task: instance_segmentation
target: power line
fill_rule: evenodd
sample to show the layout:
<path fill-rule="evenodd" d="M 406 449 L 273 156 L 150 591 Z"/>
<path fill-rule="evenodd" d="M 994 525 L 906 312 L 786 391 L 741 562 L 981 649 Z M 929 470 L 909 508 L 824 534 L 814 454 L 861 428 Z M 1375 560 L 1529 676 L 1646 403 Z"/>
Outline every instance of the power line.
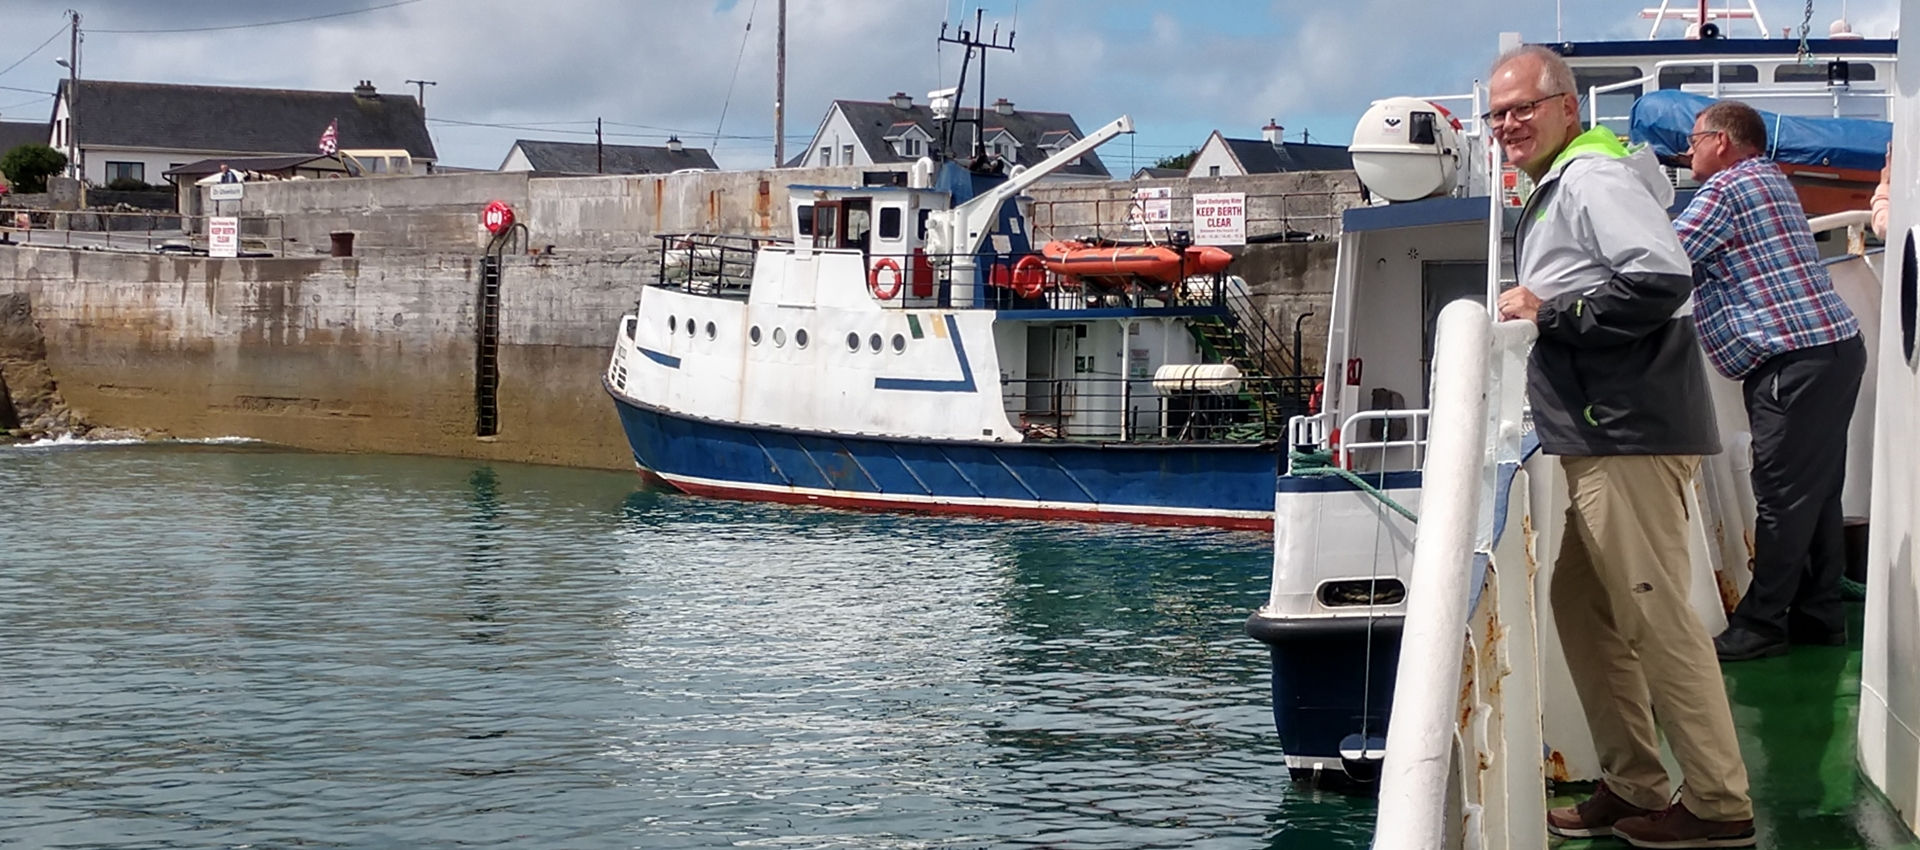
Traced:
<path fill-rule="evenodd" d="M 53 96 L 52 94 L 44 94 L 38 97 L 16 103 L 4 105 L 0 105 L 0 113 L 39 103 Z"/>
<path fill-rule="evenodd" d="M 67 25 L 64 24 L 38 46 L 21 58 L 0 71 L 0 75 L 4 75 L 39 53 L 61 35 L 67 31 Z"/>
<path fill-rule="evenodd" d="M 744 54 L 751 32 L 752 21 L 757 9 L 758 0 L 754 0 L 751 6 L 743 35 L 742 42 L 736 58 L 736 65 L 731 74 L 727 91 L 715 130 L 710 148 L 717 149 L 724 123 L 740 68 L 744 58 Z"/>
<path fill-rule="evenodd" d="M 198 27 L 142 29 L 91 29 L 92 33 L 135 34 L 156 34 L 225 31 L 285 25 L 356 15 L 418 3 L 423 0 L 394 0 L 384 4 L 358 9 L 288 19 L 241 24 Z"/>
<path fill-rule="evenodd" d="M 0 90 L 35 94 L 45 96 L 53 96 L 54 92 L 47 92 L 42 90 L 8 86 L 0 86 Z"/>

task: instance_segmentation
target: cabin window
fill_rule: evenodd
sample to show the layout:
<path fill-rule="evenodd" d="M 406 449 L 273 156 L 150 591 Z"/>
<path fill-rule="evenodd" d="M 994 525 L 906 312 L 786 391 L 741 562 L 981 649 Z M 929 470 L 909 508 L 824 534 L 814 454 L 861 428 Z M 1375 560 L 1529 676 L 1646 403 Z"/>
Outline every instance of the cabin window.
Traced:
<path fill-rule="evenodd" d="M 1710 65 L 1687 65 L 1664 68 L 1659 71 L 1658 87 L 1662 89 L 1672 89 L 1687 85 L 1711 85 L 1714 81 L 1714 67 Z M 1719 67 L 1719 83 L 1756 83 L 1759 79 L 1756 65 L 1723 65 Z"/>
<path fill-rule="evenodd" d="M 1830 78 L 1828 63 L 1823 62 L 1810 65 L 1795 63 L 1778 66 L 1774 72 L 1774 81 L 1778 83 L 1827 83 Z M 1847 82 L 1864 82 L 1876 80 L 1876 69 L 1872 64 L 1849 62 L 1847 66 Z"/>
<path fill-rule="evenodd" d="M 896 333 L 892 336 L 891 343 L 892 348 L 896 353 L 900 353 L 904 352 L 906 342 L 904 336 Z"/>
<path fill-rule="evenodd" d="M 717 335 L 717 328 L 715 323 L 710 321 L 705 324 L 705 331 L 706 337 L 710 340 L 716 339 Z"/>
<path fill-rule="evenodd" d="M 850 352 L 857 352 L 860 348 L 860 335 L 856 332 L 849 332 L 847 336 L 847 345 Z"/>
<path fill-rule="evenodd" d="M 922 209 L 917 212 L 917 239 L 923 242 L 927 238 L 928 223 L 931 210 Z"/>
<path fill-rule="evenodd" d="M 797 208 L 796 217 L 798 228 L 798 233 L 803 236 L 812 236 L 814 231 L 814 207 L 810 205 L 802 205 Z"/>
<path fill-rule="evenodd" d="M 756 325 L 750 328 L 749 337 L 751 344 L 756 345 L 760 344 L 762 337 L 762 333 L 760 327 Z"/>
<path fill-rule="evenodd" d="M 854 146 L 851 144 L 842 145 L 841 152 L 841 158 L 844 165 L 854 165 Z"/>
<path fill-rule="evenodd" d="M 804 328 L 795 330 L 794 339 L 796 346 L 803 349 L 807 347 L 809 340 L 809 334 Z"/>
<path fill-rule="evenodd" d="M 886 206 L 880 209 L 879 224 L 879 238 L 886 240 L 896 240 L 900 238 L 902 227 L 902 209 L 898 207 Z"/>
<path fill-rule="evenodd" d="M 1634 102 L 1644 93 L 1645 84 L 1638 84 L 1599 94 L 1597 106 L 1592 101 L 1590 92 L 1593 88 L 1615 85 L 1642 78 L 1646 75 L 1640 68 L 1632 66 L 1601 66 L 1573 69 L 1576 93 L 1583 105 L 1594 109 L 1603 120 L 1618 120 L 1630 114 Z"/>
<path fill-rule="evenodd" d="M 786 340 L 786 336 L 785 332 L 782 328 L 776 327 L 773 332 L 773 341 L 776 347 L 784 347 Z"/>
<path fill-rule="evenodd" d="M 876 353 L 881 351 L 883 342 L 881 335 L 874 333 L 869 338 L 869 344 L 872 351 Z"/>
<path fill-rule="evenodd" d="M 819 150 L 820 166 L 833 166 L 832 146 L 822 146 Z"/>

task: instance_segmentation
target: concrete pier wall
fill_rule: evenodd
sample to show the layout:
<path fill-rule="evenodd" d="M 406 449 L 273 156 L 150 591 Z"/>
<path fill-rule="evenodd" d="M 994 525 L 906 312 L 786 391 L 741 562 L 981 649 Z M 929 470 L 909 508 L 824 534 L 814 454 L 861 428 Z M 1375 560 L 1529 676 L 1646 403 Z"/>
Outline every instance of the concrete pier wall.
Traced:
<path fill-rule="evenodd" d="M 631 456 L 599 381 L 616 326 L 654 270 L 652 233 L 689 231 L 778 234 L 788 228 L 787 185 L 857 184 L 861 169 L 840 168 L 632 177 L 544 178 L 495 173 L 248 185 L 242 204 L 248 213 L 280 216 L 292 246 L 284 259 L 224 259 L 0 246 L 0 294 L 25 293 L 47 342 L 47 362 L 69 406 L 99 426 L 162 430 L 181 437 L 242 436 L 319 450 L 412 453 L 625 469 Z M 1309 367 L 1317 370 L 1333 276 L 1335 242 L 1313 241 L 1246 245 L 1233 271 L 1246 278 L 1280 338 L 1291 341 L 1294 318 L 1312 312 L 1303 334 Z M 1333 236 L 1341 210 L 1359 201 L 1351 175 L 1304 174 L 1170 182 L 1177 218 L 1195 191 L 1246 191 L 1251 231 Z M 500 433 L 489 441 L 475 438 L 474 383 L 482 205 L 496 198 L 513 204 L 531 233 L 505 260 L 501 309 Z M 1061 237 L 1113 231 L 1133 186 L 1118 184 L 1047 184 L 1034 188 L 1036 221 Z M 354 231 L 357 257 L 322 257 L 330 232 Z"/>
<path fill-rule="evenodd" d="M 392 452 L 511 460 L 606 468 L 629 468 L 632 461 L 599 381 L 613 327 L 633 301 L 632 270 L 619 260 L 554 263 L 518 257 L 508 261 L 502 292 L 500 434 L 489 442 L 474 438 L 474 377 L 478 259 L 451 255 L 333 259 L 218 260 L 0 247 L 0 293 L 26 293 L 47 341 L 47 361 L 69 405 L 98 425 L 162 430 L 178 436 L 243 436 L 319 450 Z"/>

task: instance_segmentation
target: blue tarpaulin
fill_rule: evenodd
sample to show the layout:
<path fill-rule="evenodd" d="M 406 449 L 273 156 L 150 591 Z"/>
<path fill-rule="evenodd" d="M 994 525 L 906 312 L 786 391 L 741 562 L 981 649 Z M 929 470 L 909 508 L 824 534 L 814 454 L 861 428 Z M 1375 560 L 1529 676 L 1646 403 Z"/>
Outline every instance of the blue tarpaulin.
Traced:
<path fill-rule="evenodd" d="M 1758 109 L 1767 129 L 1771 158 L 1777 162 L 1876 171 L 1883 167 L 1893 128 L 1890 122 L 1863 119 L 1784 116 Z M 1674 90 L 1660 90 L 1641 96 L 1632 108 L 1629 135 L 1633 143 L 1649 143 L 1656 154 L 1666 160 L 1687 150 L 1694 121 L 1699 112 L 1715 102 L 1715 98 Z"/>

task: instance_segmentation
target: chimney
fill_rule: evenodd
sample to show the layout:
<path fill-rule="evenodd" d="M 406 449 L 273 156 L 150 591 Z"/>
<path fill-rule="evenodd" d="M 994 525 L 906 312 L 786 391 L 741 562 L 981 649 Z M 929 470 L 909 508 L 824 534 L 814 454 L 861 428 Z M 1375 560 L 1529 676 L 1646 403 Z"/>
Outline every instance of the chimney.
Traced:
<path fill-rule="evenodd" d="M 683 144 L 676 134 L 669 138 L 666 143 L 666 147 L 669 152 L 678 153 L 683 150 Z"/>
<path fill-rule="evenodd" d="M 912 98 L 906 93 L 896 91 L 889 99 L 892 106 L 898 109 L 909 109 L 912 105 Z"/>
<path fill-rule="evenodd" d="M 1262 138 L 1270 144 L 1282 144 L 1284 128 L 1271 118 L 1269 122 L 1262 130 Z"/>
<path fill-rule="evenodd" d="M 357 86 L 353 89 L 355 96 L 363 98 L 373 98 L 377 96 L 376 89 L 369 80 L 361 80 Z"/>
<path fill-rule="evenodd" d="M 1014 110 L 1014 104 L 1010 101 L 1004 98 L 998 98 L 992 106 L 993 110 L 997 113 L 1004 116 L 1013 114 Z"/>

